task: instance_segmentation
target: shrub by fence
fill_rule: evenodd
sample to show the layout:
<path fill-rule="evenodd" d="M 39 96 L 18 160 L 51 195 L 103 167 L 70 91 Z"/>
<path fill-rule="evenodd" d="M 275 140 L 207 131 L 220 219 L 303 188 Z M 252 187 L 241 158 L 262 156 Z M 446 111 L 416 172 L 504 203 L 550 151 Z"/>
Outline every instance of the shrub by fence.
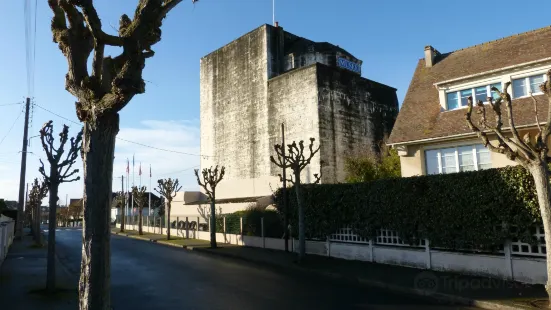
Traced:
<path fill-rule="evenodd" d="M 265 237 L 274 238 L 281 238 L 284 232 L 283 227 L 283 223 L 279 215 L 276 211 L 265 210 L 258 208 L 248 208 L 250 209 L 235 212 L 230 214 L 223 215 L 219 218 L 226 217 L 226 232 L 232 234 L 240 234 L 240 224 L 241 226 L 240 218 L 243 218 L 243 235 L 252 236 L 261 236 L 261 218 L 264 218 L 264 231 Z"/>
<path fill-rule="evenodd" d="M 430 239 L 432 247 L 443 247 L 453 249 L 473 249 L 489 251 L 497 250 L 506 239 L 519 239 L 533 245 L 536 241 L 528 229 L 541 221 L 534 184 L 530 175 L 521 167 L 516 166 L 482 171 L 381 180 L 368 183 L 340 184 L 302 185 L 303 200 L 305 211 L 307 239 L 323 239 L 327 236 L 344 227 L 350 227 L 357 234 L 365 238 L 374 238 L 378 229 L 389 229 L 397 232 L 402 240 L 414 244 L 420 239 Z M 289 192 L 290 222 L 295 233 L 297 228 L 296 192 L 292 188 Z M 283 200 L 282 193 L 279 189 L 275 195 L 278 211 L 282 212 Z"/>

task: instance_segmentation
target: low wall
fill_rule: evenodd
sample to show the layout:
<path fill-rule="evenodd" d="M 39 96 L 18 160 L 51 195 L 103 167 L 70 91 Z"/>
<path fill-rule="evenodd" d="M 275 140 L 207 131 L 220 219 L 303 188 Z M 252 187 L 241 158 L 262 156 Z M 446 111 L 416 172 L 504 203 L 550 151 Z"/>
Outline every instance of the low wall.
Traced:
<path fill-rule="evenodd" d="M 0 266 L 7 255 L 9 248 L 13 244 L 14 235 L 15 221 L 9 220 L 0 219 Z"/>
<path fill-rule="evenodd" d="M 328 241 L 306 241 L 306 254 L 325 256 L 349 260 L 355 260 L 419 268 L 453 272 L 511 280 L 532 284 L 545 284 L 547 279 L 545 258 L 535 257 L 518 257 L 513 255 L 508 251 L 501 255 L 473 254 L 432 249 L 427 245 L 419 247 L 397 246 L 338 242 Z M 221 243 L 272 249 L 279 250 L 284 250 L 284 240 L 280 239 L 217 233 L 217 242 Z M 203 231 L 188 231 L 188 237 L 203 240 L 210 240 L 210 233 Z M 186 230 L 171 229 L 171 235 L 186 237 Z M 148 232 L 161 233 L 159 227 L 144 226 L 143 231 Z M 294 252 L 298 252 L 298 241 L 290 239 L 288 244 Z M 131 225 L 126 225 L 126 229 L 137 230 L 137 226 Z M 162 233 L 166 235 L 166 228 Z M 120 227 L 120 223 L 115 226 Z"/>

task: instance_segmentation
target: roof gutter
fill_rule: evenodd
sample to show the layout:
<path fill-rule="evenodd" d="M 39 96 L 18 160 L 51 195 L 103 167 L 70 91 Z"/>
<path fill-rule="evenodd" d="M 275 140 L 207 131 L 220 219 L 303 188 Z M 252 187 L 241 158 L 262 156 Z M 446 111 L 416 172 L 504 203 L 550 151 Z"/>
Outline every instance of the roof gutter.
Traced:
<path fill-rule="evenodd" d="M 533 61 L 505 67 L 500 68 L 483 72 L 470 75 L 452 79 L 435 83 L 433 84 L 437 87 L 440 85 L 454 82 L 464 80 L 471 78 L 477 77 L 508 70 L 525 66 L 542 63 L 549 61 L 551 61 L 551 57 L 546 57 L 548 58 L 545 58 Z"/>
<path fill-rule="evenodd" d="M 392 147 L 397 146 L 406 145 L 421 144 L 429 142 L 435 142 L 444 141 L 455 140 L 471 136 L 476 137 L 476 135 L 473 131 L 468 133 L 458 134 L 455 135 L 439 137 L 423 139 L 394 143 L 387 143 L 387 145 Z M 534 124 L 516 126 L 517 129 L 523 129 L 537 126 L 535 122 Z M 484 132 L 493 133 L 493 131 L 488 130 Z M 540 122 L 541 125 L 545 125 L 545 122 Z M 509 129 L 509 127 L 502 128 L 505 130 Z"/>

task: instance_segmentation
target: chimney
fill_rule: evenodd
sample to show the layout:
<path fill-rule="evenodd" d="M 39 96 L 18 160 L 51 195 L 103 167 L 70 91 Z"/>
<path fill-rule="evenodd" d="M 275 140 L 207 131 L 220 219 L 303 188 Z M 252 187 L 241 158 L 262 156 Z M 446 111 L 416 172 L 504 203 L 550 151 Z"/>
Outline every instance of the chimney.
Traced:
<path fill-rule="evenodd" d="M 436 58 L 441 54 L 433 47 L 429 45 L 425 47 L 425 61 L 426 67 L 431 67 L 435 65 L 436 63 Z"/>
<path fill-rule="evenodd" d="M 276 28 L 279 27 L 279 24 L 276 20 L 275 25 Z"/>

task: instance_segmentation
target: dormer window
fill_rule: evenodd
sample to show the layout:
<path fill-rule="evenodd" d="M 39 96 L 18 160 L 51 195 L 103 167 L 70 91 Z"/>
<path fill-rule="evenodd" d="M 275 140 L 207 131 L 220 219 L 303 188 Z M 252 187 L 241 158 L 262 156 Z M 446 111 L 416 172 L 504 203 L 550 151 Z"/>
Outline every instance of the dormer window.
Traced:
<path fill-rule="evenodd" d="M 468 102 L 468 97 L 472 96 L 477 101 L 479 100 L 485 103 L 487 102 L 487 98 L 491 96 L 495 99 L 499 96 L 497 93 L 491 91 L 491 87 L 495 87 L 501 91 L 502 89 L 501 83 L 495 83 L 491 84 L 485 85 L 460 90 L 451 92 L 447 92 L 446 97 L 447 105 L 447 109 L 450 110 L 466 107 Z"/>
<path fill-rule="evenodd" d="M 546 78 L 544 74 L 537 74 L 539 75 L 534 75 L 517 79 L 513 79 L 512 82 L 513 98 L 519 98 L 528 96 L 530 92 L 533 94 L 540 94 L 542 93 L 538 86 L 545 82 Z"/>

